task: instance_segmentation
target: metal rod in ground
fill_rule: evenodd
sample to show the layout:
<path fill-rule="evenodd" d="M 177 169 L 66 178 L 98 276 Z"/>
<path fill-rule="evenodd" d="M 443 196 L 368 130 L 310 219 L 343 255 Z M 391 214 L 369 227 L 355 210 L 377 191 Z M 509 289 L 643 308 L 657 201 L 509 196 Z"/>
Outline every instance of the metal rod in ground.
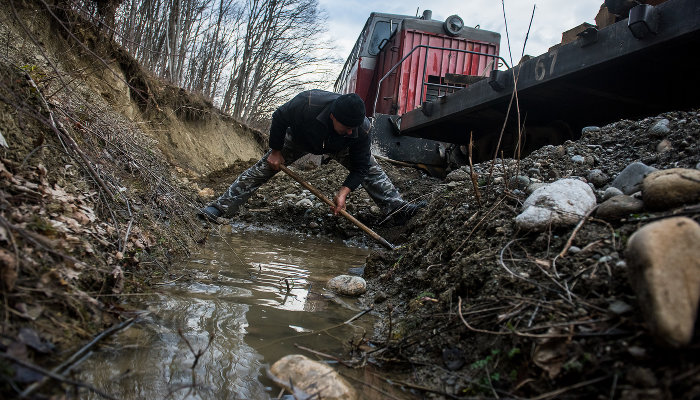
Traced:
<path fill-rule="evenodd" d="M 331 207 L 335 207 L 335 204 L 322 193 L 284 165 L 280 165 L 280 169 L 307 189 L 320 199 Z M 396 249 L 393 245 L 387 241 L 368 227 L 344 210 L 340 210 L 340 212 L 343 216 L 381 244 L 391 250 Z"/>

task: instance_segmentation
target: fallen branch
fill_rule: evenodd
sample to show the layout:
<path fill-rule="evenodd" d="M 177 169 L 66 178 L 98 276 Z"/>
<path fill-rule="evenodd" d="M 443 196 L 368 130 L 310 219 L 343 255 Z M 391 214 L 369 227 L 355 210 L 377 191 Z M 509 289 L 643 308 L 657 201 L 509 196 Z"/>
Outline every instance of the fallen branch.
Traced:
<path fill-rule="evenodd" d="M 564 257 L 568 251 L 572 244 L 574 239 L 586 221 L 598 207 L 596 205 L 584 215 L 579 222 L 570 236 L 561 252 L 554 259 Z M 556 269 L 555 272 L 556 274 Z"/>
<path fill-rule="evenodd" d="M 499 265 L 503 268 L 512 276 L 518 279 L 522 280 L 542 289 L 550 291 L 557 294 L 563 299 L 573 306 L 574 306 L 573 302 L 571 298 L 572 297 L 570 291 L 568 290 L 550 276 L 545 273 L 546 276 L 550 277 L 556 285 L 565 290 L 569 294 L 568 298 L 558 291 L 549 287 L 543 285 L 533 280 L 526 278 L 515 273 L 508 268 L 505 264 L 503 259 L 503 255 L 506 250 L 511 244 L 518 239 L 514 239 L 507 243 L 501 251 L 498 259 Z"/>
<path fill-rule="evenodd" d="M 348 320 L 344 322 L 344 324 L 348 324 L 361 317 L 375 308 L 373 306 L 359 313 Z"/>
<path fill-rule="evenodd" d="M 483 216 L 466 237 L 455 250 L 452 254 L 453 257 L 461 248 L 486 218 L 486 217 L 494 211 L 506 197 L 503 197 L 497 201 L 492 208 L 488 210 L 484 216 Z"/>
<path fill-rule="evenodd" d="M 349 364 L 345 361 L 332 355 L 311 349 L 300 345 L 295 343 L 294 346 L 299 349 L 302 350 L 306 351 L 319 356 L 336 361 L 342 365 L 349 368 L 354 368 L 353 366 Z"/>
<path fill-rule="evenodd" d="M 491 378 L 491 374 L 489 370 L 487 365 L 485 365 L 484 368 L 485 368 L 486 376 L 489 386 L 496 399 L 500 399 L 493 385 Z"/>
<path fill-rule="evenodd" d="M 184 335 L 183 331 L 179 327 L 178 334 L 185 343 L 194 357 L 194 360 L 190 368 L 191 372 L 192 383 L 188 384 L 179 385 L 171 389 L 167 397 L 171 397 L 176 392 L 183 389 L 188 389 L 188 392 L 183 397 L 187 399 L 194 389 L 195 391 L 199 386 L 196 379 L 196 367 L 202 355 L 204 355 L 211 345 L 215 336 L 214 331 L 210 335 L 206 346 L 196 351 Z"/>
<path fill-rule="evenodd" d="M 25 72 L 24 75 L 28 83 L 34 88 L 49 116 L 49 127 L 58 135 L 59 139 L 62 143 L 67 142 L 68 147 L 76 153 L 83 161 L 83 165 L 91 176 L 98 184 L 109 196 L 112 201 L 115 201 L 114 195 L 106 184 L 92 166 L 90 161 L 66 130 L 60 121 L 56 120 L 48 103 L 43 96 L 39 88 L 29 74 Z"/>
<path fill-rule="evenodd" d="M 615 231 L 612 225 L 608 222 L 601 219 L 595 218 L 591 218 L 591 222 L 592 221 L 598 222 L 607 226 L 611 233 L 611 240 L 613 249 L 617 250 L 617 247 L 615 237 Z"/>
<path fill-rule="evenodd" d="M 55 374 L 59 374 L 65 369 L 70 369 L 70 366 L 84 354 L 102 340 L 123 329 L 131 325 L 135 320 L 135 318 L 131 318 L 117 325 L 111 327 L 99 334 L 70 357 L 49 372 Z M 20 397 L 24 397 L 28 396 L 42 386 L 47 380 L 45 376 L 43 379 L 30 385 L 20 395 Z"/>
<path fill-rule="evenodd" d="M 513 335 L 521 337 L 534 338 L 570 338 L 573 336 L 577 336 L 573 332 L 568 334 L 533 334 L 523 333 L 515 330 L 505 331 L 493 331 L 481 329 L 473 327 L 467 322 L 462 313 L 461 307 L 462 303 L 461 297 L 458 297 L 458 313 L 460 318 L 465 326 L 470 330 L 474 332 L 495 335 L 499 335 L 503 336 L 508 335 Z"/>
<path fill-rule="evenodd" d="M 470 169 L 470 176 L 478 206 L 481 208 L 482 207 L 481 196 L 478 185 L 477 175 L 474 171 L 472 156 L 473 154 L 473 134 L 474 133 L 470 132 L 470 140 L 468 150 L 468 158 Z"/>
<path fill-rule="evenodd" d="M 0 353 L 0 357 L 4 358 L 12 362 L 25 368 L 27 368 L 44 375 L 57 381 L 79 387 L 83 387 L 105 398 L 110 399 L 117 400 L 116 398 L 103 392 L 89 384 L 67 378 L 50 371 L 44 369 L 31 363 L 24 361 L 6 353 Z"/>

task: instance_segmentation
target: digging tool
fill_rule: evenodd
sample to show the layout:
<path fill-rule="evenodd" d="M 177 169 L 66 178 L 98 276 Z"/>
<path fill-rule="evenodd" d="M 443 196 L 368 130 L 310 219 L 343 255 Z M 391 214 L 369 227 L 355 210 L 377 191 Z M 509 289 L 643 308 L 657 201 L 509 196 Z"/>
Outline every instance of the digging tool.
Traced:
<path fill-rule="evenodd" d="M 284 165 L 280 165 L 280 169 L 307 189 L 320 199 L 331 207 L 335 207 L 335 204 L 322 193 Z M 395 249 L 395 247 L 379 235 L 344 210 L 340 210 L 340 213 L 347 219 L 385 247 L 391 250 Z"/>

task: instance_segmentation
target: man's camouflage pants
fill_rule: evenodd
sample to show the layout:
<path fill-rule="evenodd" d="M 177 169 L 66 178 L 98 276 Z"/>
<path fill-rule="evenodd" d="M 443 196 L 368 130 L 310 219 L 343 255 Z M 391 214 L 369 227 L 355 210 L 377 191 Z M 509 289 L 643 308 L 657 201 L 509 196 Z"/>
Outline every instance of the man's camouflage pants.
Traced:
<path fill-rule="evenodd" d="M 222 211 L 225 217 L 231 218 L 256 190 L 278 172 L 271 168 L 267 161 L 269 150 L 257 163 L 242 173 L 228 189 L 217 200 L 210 204 Z M 384 213 L 387 214 L 406 204 L 389 178 L 376 161 L 373 156 L 370 156 L 370 167 L 367 175 L 362 183 L 363 188 Z M 291 136 L 287 133 L 284 145 L 281 151 L 286 165 L 291 165 L 294 161 L 309 153 L 292 142 Z M 348 150 L 330 155 L 334 159 L 347 168 L 349 167 L 348 156 Z"/>

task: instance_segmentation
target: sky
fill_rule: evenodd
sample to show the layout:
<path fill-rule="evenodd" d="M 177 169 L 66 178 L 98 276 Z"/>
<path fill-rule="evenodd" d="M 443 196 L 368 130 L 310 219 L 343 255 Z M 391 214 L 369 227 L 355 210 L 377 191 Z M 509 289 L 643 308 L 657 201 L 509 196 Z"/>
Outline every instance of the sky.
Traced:
<path fill-rule="evenodd" d="M 346 59 L 371 12 L 378 12 L 408 15 L 421 15 L 424 9 L 432 10 L 434 20 L 444 21 L 448 16 L 455 14 L 462 18 L 466 26 L 474 27 L 478 25 L 483 29 L 501 33 L 501 55 L 511 66 L 505 27 L 502 2 L 497 0 L 405 0 L 401 1 L 375 0 L 319 0 L 320 7 L 327 13 L 328 33 L 332 41 L 336 45 L 339 59 Z M 524 43 L 534 6 L 536 7 L 531 29 L 526 45 L 525 54 L 536 56 L 546 52 L 548 48 L 560 42 L 562 32 L 586 22 L 595 24 L 594 18 L 604 0 L 579 0 L 573 1 L 551 0 L 505 0 L 505 7 L 513 59 L 516 64 L 520 60 Z"/>

